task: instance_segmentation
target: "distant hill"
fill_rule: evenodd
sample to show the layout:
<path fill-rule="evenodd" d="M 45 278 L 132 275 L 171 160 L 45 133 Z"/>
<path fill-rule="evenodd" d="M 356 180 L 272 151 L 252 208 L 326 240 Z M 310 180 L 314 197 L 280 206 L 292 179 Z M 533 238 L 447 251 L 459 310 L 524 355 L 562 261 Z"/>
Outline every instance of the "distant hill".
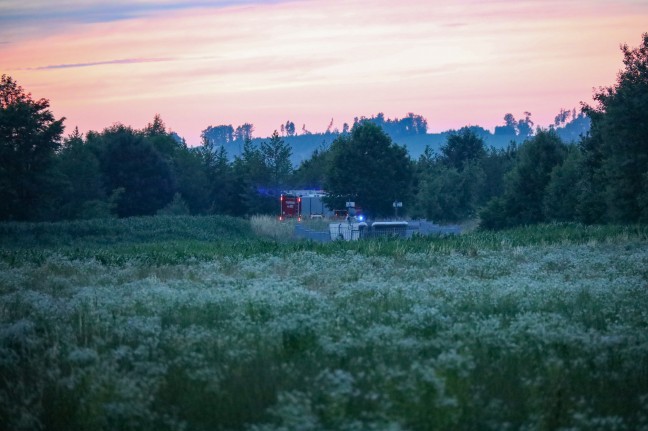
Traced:
<path fill-rule="evenodd" d="M 327 149 L 340 134 L 335 132 L 313 133 L 281 137 L 292 149 L 291 163 L 296 167 L 302 162 L 310 158 L 316 149 Z M 418 159 L 428 145 L 433 151 L 438 153 L 447 140 L 448 136 L 456 130 L 450 130 L 439 133 L 416 133 L 407 135 L 402 133 L 394 133 L 390 127 L 382 127 L 397 145 L 405 146 L 411 158 Z M 505 148 L 513 142 L 520 144 L 529 136 L 522 136 L 514 127 L 496 127 L 495 132 L 490 131 L 479 126 L 468 126 L 472 131 L 483 139 L 487 147 Z M 567 118 L 571 121 L 557 117 L 555 124 L 551 126 L 565 143 L 574 143 L 589 132 L 590 126 L 590 119 L 582 114 Z M 231 159 L 241 154 L 241 147 L 236 140 L 226 145 L 226 149 Z M 252 138 L 253 144 L 258 145 L 270 138 Z"/>

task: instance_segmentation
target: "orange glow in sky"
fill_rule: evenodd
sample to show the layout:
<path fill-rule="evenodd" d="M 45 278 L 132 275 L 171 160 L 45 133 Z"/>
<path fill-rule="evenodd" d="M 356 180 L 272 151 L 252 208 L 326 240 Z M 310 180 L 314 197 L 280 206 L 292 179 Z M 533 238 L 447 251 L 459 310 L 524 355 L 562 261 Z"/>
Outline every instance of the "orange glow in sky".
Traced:
<path fill-rule="evenodd" d="M 201 130 L 210 125 L 254 123 L 256 136 L 265 137 L 288 120 L 313 131 L 324 131 L 333 117 L 336 128 L 356 117 L 384 113 L 386 117 L 404 117 L 409 111 L 426 117 L 431 133 L 472 124 L 493 129 L 508 111 L 518 117 L 529 110 L 536 125 L 548 126 L 561 108 L 572 108 L 590 100 L 595 87 L 612 85 L 622 64 L 619 44 L 639 45 L 642 32 L 648 31 L 648 2 L 635 0 L 518 0 L 514 1 L 358 0 L 232 1 L 115 0 L 109 8 L 96 0 L 56 2 L 4 0 L 0 5 L 0 72 L 8 74 L 35 97 L 47 97 L 56 116 L 66 116 L 67 133 L 77 125 L 81 131 L 100 130 L 118 121 L 141 129 L 159 112 L 166 124 L 193 145 L 199 144 Z"/>

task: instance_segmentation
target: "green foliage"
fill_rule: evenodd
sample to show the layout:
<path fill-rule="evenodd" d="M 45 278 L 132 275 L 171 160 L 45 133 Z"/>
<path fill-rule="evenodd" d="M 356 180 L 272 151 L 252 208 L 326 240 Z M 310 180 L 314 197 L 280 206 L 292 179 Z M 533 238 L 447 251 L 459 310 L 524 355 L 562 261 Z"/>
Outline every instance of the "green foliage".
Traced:
<path fill-rule="evenodd" d="M 57 121 L 49 108 L 49 101 L 45 99 L 35 100 L 9 76 L 3 74 L 0 80 L 0 203 L 0 220 L 36 220 L 42 218 L 49 210 L 52 194 L 56 192 L 52 186 L 51 170 L 56 152 L 60 148 L 64 117 Z"/>
<path fill-rule="evenodd" d="M 579 148 L 575 146 L 569 146 L 567 154 L 562 164 L 558 165 L 552 170 L 550 182 L 547 186 L 544 198 L 544 211 L 547 221 L 567 222 L 579 219 L 580 215 L 578 211 L 582 187 L 580 183 L 583 170 L 583 165 L 582 154 Z"/>
<path fill-rule="evenodd" d="M 517 162 L 508 180 L 509 194 L 507 195 L 508 203 L 514 209 L 518 224 L 536 223 L 544 220 L 544 212 L 542 207 L 545 190 L 549 183 L 552 171 L 563 162 L 565 150 L 564 145 L 555 132 L 551 131 L 539 131 L 534 137 L 520 146 L 517 158 Z"/>
<path fill-rule="evenodd" d="M 231 165 L 228 161 L 228 156 L 224 145 L 216 145 L 210 140 L 205 139 L 199 150 L 202 164 L 202 172 L 204 173 L 206 181 L 204 192 L 207 205 L 205 209 L 214 214 L 230 214 L 239 215 L 235 212 L 236 200 L 233 195 L 233 185 L 232 178 L 233 170 Z"/>
<path fill-rule="evenodd" d="M 466 220 L 474 217 L 487 201 L 503 194 L 504 175 L 512 168 L 516 150 L 515 145 L 505 150 L 485 149 L 483 141 L 472 128 L 463 128 L 458 132 L 454 132 L 448 136 L 447 143 L 441 147 L 441 154 L 435 155 L 428 146 L 416 164 L 416 175 L 414 184 L 415 196 L 415 207 L 411 215 L 439 221 L 449 221 L 454 222 Z"/>
<path fill-rule="evenodd" d="M 104 215 L 109 215 L 111 211 L 98 210 L 102 206 L 107 208 L 106 195 L 103 185 L 103 178 L 100 163 L 95 152 L 84 141 L 76 128 L 72 135 L 66 138 L 56 160 L 55 169 L 60 181 L 57 199 L 57 208 L 49 215 L 54 219 L 92 218 Z"/>
<path fill-rule="evenodd" d="M 510 212 L 507 206 L 507 200 L 502 196 L 498 196 L 491 199 L 479 213 L 480 219 L 480 223 L 479 225 L 480 229 L 486 229 L 501 230 L 516 224 L 510 219 Z"/>
<path fill-rule="evenodd" d="M 452 133 L 448 136 L 447 143 L 441 147 L 441 155 L 440 159 L 444 164 L 461 172 L 467 164 L 483 159 L 486 155 L 484 141 L 468 128 L 463 128 L 456 132 Z"/>
<path fill-rule="evenodd" d="M 587 141 L 587 156 L 592 195 L 586 197 L 587 201 L 603 202 L 605 206 L 604 219 L 616 222 L 635 222 L 643 219 L 648 211 L 645 206 L 646 183 L 644 179 L 648 169 L 648 32 L 642 35 L 642 44 L 637 48 L 632 49 L 626 45 L 622 46 L 625 69 L 619 72 L 616 85 L 602 89 L 594 95 L 597 106 L 584 105 L 584 110 L 592 120 L 591 139 Z"/>
<path fill-rule="evenodd" d="M 277 205 L 275 196 L 261 192 L 268 189 L 268 181 L 270 174 L 261 149 L 257 147 L 249 139 L 244 142 L 243 152 L 240 157 L 235 158 L 233 169 L 235 181 L 235 195 L 238 199 L 238 204 L 239 210 L 233 214 L 240 215 L 269 214 L 276 210 Z"/>
<path fill-rule="evenodd" d="M 175 181 L 172 168 L 167 157 L 162 154 L 146 136 L 130 128 L 120 124 L 116 124 L 99 134 L 93 133 L 88 135 L 88 144 L 97 152 L 107 189 L 111 192 L 116 189 L 123 188 L 124 192 L 117 205 L 117 212 L 120 217 L 125 217 L 141 215 L 151 215 L 170 202 L 175 191 Z"/>
<path fill-rule="evenodd" d="M 397 145 L 376 125 L 367 121 L 355 125 L 350 136 L 341 136 L 334 141 L 330 149 L 331 153 L 330 165 L 326 176 L 325 189 L 332 195 L 328 202 L 332 207 L 343 208 L 346 200 L 355 200 L 366 213 L 374 217 L 390 215 L 393 211 L 392 203 L 396 200 L 407 203 L 412 175 L 412 169 L 406 149 Z"/>
<path fill-rule="evenodd" d="M 315 150 L 309 159 L 303 161 L 294 172 L 292 180 L 293 186 L 298 189 L 307 189 L 322 190 L 325 182 L 326 175 L 330 161 L 331 153 L 328 148 L 320 148 Z"/>
<path fill-rule="evenodd" d="M 192 214 L 203 214 L 207 213 L 210 207 L 210 189 L 212 185 L 206 163 L 201 148 L 189 148 L 185 145 L 178 145 L 175 152 L 172 160 L 177 191 L 183 198 Z"/>
<path fill-rule="evenodd" d="M 275 130 L 268 142 L 264 141 L 261 145 L 260 150 L 264 160 L 265 166 L 270 176 L 265 180 L 271 189 L 278 190 L 285 188 L 287 186 L 292 170 L 292 166 L 290 161 L 291 153 L 291 149 L 281 138 Z"/>
<path fill-rule="evenodd" d="M 505 183 L 505 192 L 503 196 L 490 202 L 481 214 L 482 226 L 486 228 L 496 228 L 539 223 L 546 219 L 544 206 L 546 190 L 551 179 L 552 170 L 561 165 L 565 154 L 565 146 L 553 130 L 539 130 L 537 134 L 519 147 L 516 163 L 513 169 L 507 176 Z"/>
<path fill-rule="evenodd" d="M 416 201 L 417 209 L 424 218 L 437 221 L 454 221 L 465 220 L 474 216 L 478 203 L 480 187 L 484 180 L 484 172 L 477 163 L 467 165 L 460 171 L 453 167 L 447 167 L 442 163 L 434 166 L 420 175 L 418 184 Z"/>
<path fill-rule="evenodd" d="M 480 190 L 478 203 L 480 207 L 484 205 L 492 198 L 502 196 L 505 189 L 505 176 L 512 170 L 516 160 L 518 146 L 514 143 L 503 149 L 497 149 L 492 147 L 487 150 L 486 156 L 481 160 L 480 165 L 484 173 L 484 181 Z"/>
<path fill-rule="evenodd" d="M 167 132 L 166 127 L 160 116 L 156 115 L 152 123 L 148 124 L 141 132 L 147 141 L 151 143 L 171 169 L 172 184 L 174 192 L 180 193 L 192 214 L 203 214 L 208 212 L 212 205 L 211 200 L 211 188 L 227 189 L 221 184 L 213 179 L 211 170 L 213 166 L 203 147 L 195 148 L 188 148 L 185 142 L 173 133 Z"/>

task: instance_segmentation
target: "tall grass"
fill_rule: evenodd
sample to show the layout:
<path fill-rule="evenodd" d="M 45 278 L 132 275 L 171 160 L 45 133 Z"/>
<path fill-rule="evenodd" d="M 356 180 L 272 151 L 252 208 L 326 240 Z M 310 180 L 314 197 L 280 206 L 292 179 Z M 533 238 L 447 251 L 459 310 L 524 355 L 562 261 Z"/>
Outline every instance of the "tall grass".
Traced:
<path fill-rule="evenodd" d="M 17 266 L 29 262 L 41 262 L 53 255 L 61 255 L 71 259 L 95 259 L 106 264 L 123 264 L 135 260 L 152 265 L 184 264 L 196 261 L 209 261 L 221 256 L 250 256 L 262 254 L 285 255 L 309 250 L 324 255 L 353 252 L 368 256 L 383 256 L 398 257 L 408 253 L 473 255 L 494 250 L 503 251 L 530 246 L 624 243 L 628 245 L 645 242 L 648 238 L 648 227 L 644 225 L 624 226 L 585 226 L 574 224 L 555 224 L 524 227 L 499 232 L 475 231 L 463 235 L 443 237 L 433 236 L 404 239 L 378 239 L 348 242 L 339 241 L 325 244 L 308 241 L 292 241 L 293 222 L 281 222 L 271 217 L 254 216 L 250 221 L 222 216 L 200 217 L 157 217 L 151 217 L 48 223 L 0 223 L 0 260 Z"/>
<path fill-rule="evenodd" d="M 251 229 L 259 236 L 281 241 L 287 241 L 293 238 L 294 226 L 295 221 L 290 219 L 281 221 L 276 217 L 264 215 L 255 215 L 250 218 Z"/>
<path fill-rule="evenodd" d="M 125 219 L 101 219 L 70 221 L 49 223 L 22 223 L 18 222 L 8 223 L 0 223 L 0 237 L 3 247 L 55 247 L 81 245 L 110 245 L 114 244 L 173 241 L 185 241 L 190 240 L 211 242 L 233 240 L 239 241 L 252 238 L 252 231 L 248 222 L 242 219 L 224 216 L 153 216 L 151 217 L 136 217 Z"/>

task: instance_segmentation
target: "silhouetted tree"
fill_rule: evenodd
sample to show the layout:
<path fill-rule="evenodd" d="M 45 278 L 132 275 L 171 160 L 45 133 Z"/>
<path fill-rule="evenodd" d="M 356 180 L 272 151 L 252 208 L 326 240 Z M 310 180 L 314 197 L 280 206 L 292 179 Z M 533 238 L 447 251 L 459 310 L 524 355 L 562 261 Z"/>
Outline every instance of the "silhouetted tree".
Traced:
<path fill-rule="evenodd" d="M 112 193 L 115 189 L 123 189 L 123 193 L 117 205 L 117 212 L 120 217 L 154 214 L 169 203 L 176 191 L 173 170 L 167 161 L 144 135 L 120 124 L 105 129 L 101 134 L 88 134 L 88 140 L 90 145 L 97 149 L 108 192 Z"/>
<path fill-rule="evenodd" d="M 505 139 L 514 140 L 517 136 L 517 123 L 514 117 L 511 113 L 507 113 L 504 117 L 504 126 L 496 126 L 494 130 L 494 134 L 499 137 Z"/>
<path fill-rule="evenodd" d="M 233 166 L 234 178 L 234 192 L 238 199 L 238 205 L 234 209 L 236 215 L 247 215 L 271 213 L 276 210 L 276 204 L 278 197 L 269 191 L 267 187 L 268 179 L 270 175 L 261 150 L 253 144 L 251 140 L 246 140 L 244 144 L 243 151 L 240 157 L 235 158 Z"/>
<path fill-rule="evenodd" d="M 179 194 L 182 201 L 189 209 L 192 214 L 206 213 L 211 205 L 209 180 L 207 177 L 207 173 L 202 162 L 202 154 L 199 148 L 189 149 L 183 139 L 179 139 L 175 134 L 166 130 L 166 124 L 157 113 L 152 123 L 148 124 L 142 131 L 145 140 L 153 146 L 171 169 L 171 175 L 175 192 Z"/>
<path fill-rule="evenodd" d="M 155 114 L 154 118 L 152 123 L 148 123 L 143 132 L 144 132 L 145 136 L 149 137 L 160 136 L 167 136 L 166 126 L 163 121 L 159 114 Z"/>
<path fill-rule="evenodd" d="M 213 147 L 221 146 L 228 148 L 234 140 L 234 130 L 232 125 L 220 125 L 215 127 L 209 126 L 201 132 L 201 138 L 203 142 L 208 141 Z M 245 131 L 237 129 L 237 133 L 244 137 Z M 240 135 L 236 135 L 237 139 Z"/>
<path fill-rule="evenodd" d="M 622 45 L 624 69 L 619 72 L 616 84 L 610 87 L 604 88 L 594 94 L 595 106 L 584 105 L 583 110 L 592 120 L 591 138 L 585 141 L 586 166 L 590 169 L 588 174 L 590 194 L 583 197 L 585 201 L 605 203 L 605 220 L 617 222 L 633 222 L 648 220 L 648 208 L 645 204 L 644 196 L 648 195 L 648 182 L 646 178 L 648 171 L 648 33 L 643 33 L 642 44 L 637 48 L 631 48 L 626 45 Z"/>
<path fill-rule="evenodd" d="M 464 128 L 457 132 L 452 132 L 448 137 L 446 144 L 441 147 L 441 152 L 440 156 L 434 156 L 428 146 L 417 162 L 417 176 L 415 180 L 415 188 L 416 202 L 414 215 L 440 221 L 460 221 L 473 217 L 482 201 L 480 194 L 482 191 L 486 176 L 482 166 L 482 162 L 486 155 L 483 140 L 476 135 L 468 128 Z"/>
<path fill-rule="evenodd" d="M 572 110 L 567 110 L 561 109 L 558 115 L 555 117 L 553 126 L 561 139 L 566 143 L 577 143 L 587 136 L 591 128 L 591 120 L 582 112 L 578 113 L 575 108 Z"/>
<path fill-rule="evenodd" d="M 294 122 L 290 121 L 287 121 L 285 125 L 285 130 L 287 135 L 290 136 L 294 136 L 295 134 L 295 126 Z"/>
<path fill-rule="evenodd" d="M 368 121 L 378 126 L 387 134 L 393 138 L 408 136 L 423 135 L 427 133 L 427 120 L 423 117 L 416 114 L 410 113 L 405 117 L 401 119 L 385 119 L 385 115 L 382 112 L 370 118 L 360 117 L 362 118 L 354 117 L 354 126 L 362 122 Z"/>
<path fill-rule="evenodd" d="M 412 167 L 406 149 L 393 143 L 390 137 L 376 125 L 368 121 L 356 123 L 349 137 L 341 134 L 331 145 L 331 162 L 326 177 L 325 189 L 332 195 L 328 202 L 336 207 L 343 206 L 346 199 L 355 200 L 371 216 L 386 216 L 393 213 L 392 201 L 396 200 L 407 202 L 409 198 L 409 187 L 412 176 Z"/>
<path fill-rule="evenodd" d="M 508 147 L 499 149 L 492 147 L 486 151 L 486 155 L 481 161 L 480 165 L 484 172 L 484 181 L 481 185 L 481 189 L 479 193 L 478 206 L 482 206 L 492 199 L 504 195 L 505 183 L 505 176 L 511 171 L 515 164 L 518 146 L 513 141 Z"/>
<path fill-rule="evenodd" d="M 531 112 L 524 112 L 525 118 L 518 120 L 517 125 L 517 134 L 519 138 L 525 139 L 529 137 L 533 134 L 533 129 L 534 123 L 531 119 Z"/>
<path fill-rule="evenodd" d="M 436 221 L 462 221 L 473 217 L 477 209 L 480 188 L 484 180 L 484 174 L 479 164 L 474 162 L 465 164 L 462 171 L 440 162 L 434 164 L 423 172 L 418 181 L 416 199 L 416 215 Z"/>
<path fill-rule="evenodd" d="M 59 189 L 57 211 L 51 218 L 80 219 L 116 216 L 116 214 L 111 214 L 111 208 L 108 202 L 108 197 L 103 186 L 104 181 L 99 161 L 95 153 L 84 141 L 77 127 L 74 132 L 65 139 L 63 145 L 56 162 L 56 170 L 62 184 Z"/>
<path fill-rule="evenodd" d="M 207 169 L 205 165 L 201 148 L 189 148 L 185 145 L 181 145 L 176 152 L 173 161 L 174 170 L 176 182 L 176 189 L 179 194 L 188 207 L 191 214 L 203 214 L 208 212 L 211 207 L 210 195 L 211 185 Z"/>
<path fill-rule="evenodd" d="M 517 155 L 516 164 L 505 180 L 505 192 L 503 196 L 490 201 L 487 206 L 481 213 L 481 226 L 485 228 L 498 228 L 542 222 L 546 219 L 544 206 L 546 189 L 551 179 L 551 174 L 555 167 L 561 164 L 565 155 L 565 146 L 553 130 L 540 130 L 536 135 L 523 143 L 519 148 Z"/>
<path fill-rule="evenodd" d="M 544 200 L 544 204 L 546 219 L 550 221 L 568 222 L 577 220 L 579 217 L 579 201 L 581 193 L 581 181 L 583 168 L 582 161 L 582 154 L 579 148 L 575 145 L 567 146 L 567 154 L 562 164 L 555 166 L 551 173 L 551 177 L 546 189 Z"/>
<path fill-rule="evenodd" d="M 327 172 L 329 168 L 330 160 L 330 151 L 326 148 L 318 148 L 313 153 L 309 159 L 303 161 L 296 170 L 295 170 L 291 181 L 294 187 L 298 189 L 323 189 Z"/>
<path fill-rule="evenodd" d="M 254 126 L 249 123 L 245 123 L 242 125 L 237 127 L 234 134 L 234 140 L 240 143 L 243 143 L 253 138 Z"/>
<path fill-rule="evenodd" d="M 292 165 L 290 161 L 291 153 L 291 149 L 283 140 L 275 130 L 268 142 L 262 142 L 261 147 L 261 151 L 269 176 L 267 180 L 267 186 L 276 191 L 286 187 L 292 172 Z"/>
<path fill-rule="evenodd" d="M 206 193 L 207 210 L 209 213 L 222 214 L 231 214 L 233 202 L 233 186 L 232 167 L 229 162 L 227 152 L 224 145 L 219 144 L 203 135 L 203 140 L 202 145 L 199 150 L 202 158 L 203 167 L 207 182 Z"/>
<path fill-rule="evenodd" d="M 458 131 L 450 134 L 445 145 L 441 146 L 441 161 L 448 166 L 454 168 L 460 172 L 464 169 L 464 165 L 483 159 L 486 154 L 484 141 L 468 128 L 463 128 Z"/>
<path fill-rule="evenodd" d="M 0 220 L 32 220 L 40 218 L 42 213 L 48 211 L 46 200 L 53 194 L 50 172 L 56 152 L 61 144 L 61 137 L 64 129 L 63 118 L 56 120 L 49 108 L 50 104 L 47 99 L 34 100 L 30 93 L 26 93 L 11 77 L 3 74 L 0 81 Z"/>
<path fill-rule="evenodd" d="M 419 135 L 427 133 L 427 121 L 424 117 L 412 113 L 408 113 L 406 117 L 399 121 L 403 130 L 404 134 L 409 135 Z"/>

